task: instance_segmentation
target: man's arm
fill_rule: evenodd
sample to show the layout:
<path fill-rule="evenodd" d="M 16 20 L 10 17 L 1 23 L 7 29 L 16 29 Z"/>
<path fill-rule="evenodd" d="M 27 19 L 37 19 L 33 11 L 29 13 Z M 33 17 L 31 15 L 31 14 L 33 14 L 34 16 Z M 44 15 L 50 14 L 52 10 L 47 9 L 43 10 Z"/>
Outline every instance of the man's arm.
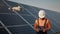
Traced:
<path fill-rule="evenodd" d="M 50 20 L 47 20 L 47 24 L 46 27 L 47 25 L 47 30 L 50 30 L 51 28 Z"/>
<path fill-rule="evenodd" d="M 34 26 L 34 30 L 38 32 L 39 32 L 37 20 L 35 20 Z"/>

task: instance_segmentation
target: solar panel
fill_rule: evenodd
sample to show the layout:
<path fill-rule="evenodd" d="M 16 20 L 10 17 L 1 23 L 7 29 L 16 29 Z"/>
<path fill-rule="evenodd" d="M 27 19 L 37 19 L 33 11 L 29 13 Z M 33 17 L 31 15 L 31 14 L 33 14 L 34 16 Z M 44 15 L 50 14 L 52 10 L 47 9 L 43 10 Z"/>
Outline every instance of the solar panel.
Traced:
<path fill-rule="evenodd" d="M 41 8 L 37 8 L 37 7 L 29 6 L 29 5 L 19 4 L 14 2 L 11 2 L 11 1 L 5 1 L 3 0 L 4 1 L 0 0 L 0 1 L 2 1 L 1 3 L 4 4 L 4 8 L 0 9 L 0 20 L 3 22 L 4 25 L 7 27 L 7 28 L 12 34 L 36 34 L 36 32 L 32 29 L 34 27 L 32 26 L 34 24 L 34 20 L 38 17 L 37 15 L 38 15 L 38 12 Z M 55 33 L 56 31 L 59 31 L 60 28 L 59 27 L 60 24 L 59 24 L 59 21 L 58 22 L 54 19 L 54 17 L 58 20 L 58 18 L 55 17 L 55 15 L 57 16 L 58 15 L 57 12 L 54 12 L 54 11 L 49 11 L 49 10 L 46 10 L 46 13 L 48 13 L 46 14 L 47 18 L 49 18 L 51 20 L 51 25 L 52 25 L 51 31 L 48 32 L 48 34 L 52 34 Z M 8 7 L 9 5 L 14 6 L 15 4 L 20 5 L 24 9 L 21 12 L 12 12 L 12 11 L 8 10 Z M 6 29 L 3 28 L 2 24 L 0 24 L 0 26 L 2 26 L 2 28 L 0 28 L 2 33 L 2 30 L 4 30 L 3 32 L 8 34 L 8 32 L 6 31 Z M 9 3 L 6 5 L 6 2 Z M 55 15 L 52 15 L 54 13 Z M 52 18 L 51 16 L 53 16 Z M 59 24 L 59 25 L 56 24 Z M 8 5 L 8 6 L 7 6 Z M 45 10 L 45 9 L 44 9 Z M 57 14 L 57 15 L 56 15 Z"/>

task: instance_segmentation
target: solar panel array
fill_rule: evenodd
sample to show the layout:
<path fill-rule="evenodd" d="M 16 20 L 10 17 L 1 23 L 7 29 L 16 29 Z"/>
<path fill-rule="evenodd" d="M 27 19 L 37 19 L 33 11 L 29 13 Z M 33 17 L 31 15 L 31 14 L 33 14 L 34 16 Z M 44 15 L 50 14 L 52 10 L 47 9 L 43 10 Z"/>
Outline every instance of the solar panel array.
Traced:
<path fill-rule="evenodd" d="M 39 8 L 27 5 L 19 3 L 9 1 L 1 0 L 0 0 L 0 4 L 4 6 L 0 8 L 0 34 L 36 34 L 36 33 L 33 29 L 34 20 L 38 18 L 38 11 L 42 9 L 42 8 Z M 59 25 L 60 27 L 59 21 L 60 19 L 59 18 L 60 16 L 58 17 L 57 17 L 60 13 L 53 11 L 45 9 L 42 10 L 45 10 L 46 12 L 46 17 L 50 19 L 51 23 L 51 31 L 48 32 L 48 34 L 52 34 L 58 31 L 59 31 L 60 31 L 59 29 L 60 29 Z M 8 7 L 11 7 L 16 5 L 18 5 L 22 7 L 22 10 L 18 12 L 16 11 L 14 12 L 10 10 L 8 10 Z"/>

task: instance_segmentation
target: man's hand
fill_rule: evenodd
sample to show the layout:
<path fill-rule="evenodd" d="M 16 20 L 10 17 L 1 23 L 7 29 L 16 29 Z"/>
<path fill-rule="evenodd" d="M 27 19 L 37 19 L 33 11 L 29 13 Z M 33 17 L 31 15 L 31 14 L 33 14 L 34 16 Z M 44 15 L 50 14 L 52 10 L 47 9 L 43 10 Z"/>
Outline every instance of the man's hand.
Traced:
<path fill-rule="evenodd" d="M 35 28 L 33 29 L 37 32 L 39 32 L 39 29 L 35 29 Z"/>
<path fill-rule="evenodd" d="M 39 29 L 36 29 L 37 32 L 39 32 Z"/>
<path fill-rule="evenodd" d="M 46 32 L 47 30 L 48 29 L 43 29 L 43 32 Z"/>

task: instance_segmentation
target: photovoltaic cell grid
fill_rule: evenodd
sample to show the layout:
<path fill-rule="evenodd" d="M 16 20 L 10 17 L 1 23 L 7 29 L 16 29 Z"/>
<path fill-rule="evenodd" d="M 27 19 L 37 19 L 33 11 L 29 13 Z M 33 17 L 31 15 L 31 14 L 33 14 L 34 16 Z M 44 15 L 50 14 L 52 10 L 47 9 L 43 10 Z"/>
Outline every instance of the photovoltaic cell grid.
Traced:
<path fill-rule="evenodd" d="M 11 12 L 8 12 L 10 15 L 7 14 L 2 14 L 0 15 L 1 16 L 1 19 L 4 23 L 7 26 L 8 25 L 9 26 L 9 25 L 18 25 L 18 24 L 20 25 L 23 26 L 22 28 L 21 27 L 19 32 L 21 34 L 21 29 L 24 31 L 24 29 L 27 29 L 26 31 L 28 30 L 29 31 L 29 29 L 27 29 L 27 27 L 30 28 L 30 27 L 28 27 L 28 25 L 20 18 L 17 15 L 12 15 L 12 14 L 10 14 Z M 28 16 L 25 15 L 28 18 L 30 16 L 30 14 L 26 12 L 21 12 L 23 14 L 25 13 L 25 14 L 28 14 Z M 16 30 L 19 30 L 17 28 L 12 28 L 12 30 L 9 28 L 11 31 L 14 31 L 14 29 Z M 17 34 L 17 32 L 15 31 L 14 33 L 12 32 L 13 34 Z M 6 24 L 6 23 L 8 23 Z M 9 11 L 9 10 L 8 10 Z M 25 11 L 25 10 L 24 11 Z M 31 18 L 31 17 L 30 17 Z M 20 20 L 21 20 L 21 21 Z M 24 26 L 23 25 L 24 25 Z M 17 26 L 18 27 L 18 26 Z M 26 27 L 25 27 L 26 26 Z M 22 28 L 23 28 L 23 29 Z M 32 31 L 31 31 L 32 32 Z M 16 33 L 15 33 L 16 32 Z M 29 32 L 28 33 L 29 33 Z"/>
<path fill-rule="evenodd" d="M 7 27 L 7 28 L 12 34 L 36 34 L 35 31 L 23 19 L 13 12 L 7 9 L 8 7 L 5 2 L 7 2 L 9 5 L 13 6 L 17 4 L 17 5 L 20 5 L 23 8 L 22 11 L 18 12 L 18 14 L 19 14 L 25 19 L 32 25 L 34 24 L 34 20 L 37 18 L 37 14 L 38 14 L 38 12 L 40 9 L 35 7 L 29 6 L 28 5 L 20 4 L 14 2 L 10 2 L 10 1 L 4 1 L 4 0 L 2 1 L 2 3 L 4 6 L 2 9 L 0 9 L 0 15 L 1 16 L 0 19 L 3 22 L 3 24 L 5 24 L 6 27 Z M 55 33 L 56 31 L 59 31 L 59 27 L 58 27 L 59 25 L 56 25 L 56 23 L 58 24 L 57 21 L 55 21 L 55 19 L 53 17 L 51 17 L 51 15 L 54 16 L 52 15 L 54 13 L 54 14 L 56 14 L 56 17 L 58 14 L 55 13 L 54 12 L 53 13 L 50 11 L 48 12 L 48 10 L 46 10 L 46 12 L 47 14 L 46 14 L 48 18 L 50 18 L 52 27 L 51 31 L 48 32 L 48 34 L 52 34 Z M 1 33 L 2 31 L 8 34 L 8 32 L 6 31 L 6 29 L 5 29 L 3 27 L 1 28 Z M 55 22 L 55 24 L 53 22 Z M 56 28 L 57 26 L 58 28 Z M 1 1 L 1 0 L 0 0 Z M 49 12 L 50 12 L 50 13 Z M 51 18 L 50 17 L 51 17 Z M 4 31 L 3 30 L 4 30 Z M 2 33 L 1 34 L 2 34 Z"/>

